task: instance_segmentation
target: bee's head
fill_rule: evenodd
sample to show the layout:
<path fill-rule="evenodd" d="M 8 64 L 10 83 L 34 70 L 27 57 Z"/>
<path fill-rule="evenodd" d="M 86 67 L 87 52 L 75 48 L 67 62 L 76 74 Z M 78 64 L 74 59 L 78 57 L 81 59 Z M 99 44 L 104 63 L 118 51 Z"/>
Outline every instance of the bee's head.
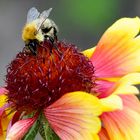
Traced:
<path fill-rule="evenodd" d="M 41 31 L 42 30 L 38 30 L 37 25 L 37 21 L 35 22 L 36 21 L 29 23 L 24 26 L 22 33 L 22 38 L 24 42 L 28 42 L 30 40 L 39 40 L 37 41 L 42 42 L 44 39 L 44 37 Z"/>

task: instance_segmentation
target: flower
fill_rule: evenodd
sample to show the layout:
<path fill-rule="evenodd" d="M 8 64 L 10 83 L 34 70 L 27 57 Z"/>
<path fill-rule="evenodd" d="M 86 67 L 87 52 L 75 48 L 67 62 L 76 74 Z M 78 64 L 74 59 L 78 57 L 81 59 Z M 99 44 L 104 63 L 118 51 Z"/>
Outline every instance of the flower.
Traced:
<path fill-rule="evenodd" d="M 80 53 L 74 45 L 58 41 L 53 45 L 49 41 L 45 41 L 37 47 L 37 55 L 34 55 L 24 50 L 18 54 L 15 59 L 11 62 L 7 70 L 6 80 L 6 84 L 5 88 L 7 89 L 6 95 L 8 104 L 14 114 L 9 125 L 8 133 L 6 139 L 6 140 L 33 139 L 38 131 L 43 138 L 69 140 L 69 139 L 80 140 L 88 139 L 89 140 L 116 140 L 120 139 L 125 140 L 131 139 L 132 140 L 137 140 L 139 135 L 139 130 L 138 128 L 140 120 L 140 104 L 138 100 L 135 96 L 139 91 L 134 85 L 140 83 L 140 73 L 138 73 L 140 68 L 139 61 L 139 36 L 135 37 L 139 32 L 140 22 L 139 18 L 124 18 L 119 20 L 105 32 L 103 36 L 95 48 L 92 48 L 83 52 L 85 54 Z"/>
<path fill-rule="evenodd" d="M 74 45 L 61 42 L 56 42 L 57 49 L 52 45 L 55 45 L 48 41 L 45 41 L 37 47 L 37 55 L 34 55 L 28 51 L 28 52 L 24 49 L 22 52 L 18 53 L 16 57 L 9 65 L 7 70 L 8 72 L 6 76 L 6 87 L 5 87 L 8 91 L 6 95 L 7 99 L 10 104 L 11 109 L 15 114 L 10 124 L 8 134 L 5 140 L 17 140 L 22 138 L 25 139 L 30 137 L 33 139 L 38 131 L 39 131 L 42 137 L 58 137 L 63 140 L 68 139 L 85 139 L 85 137 L 89 139 L 99 139 L 98 133 L 101 127 L 101 123 L 99 117 L 103 111 L 114 110 L 122 107 L 122 103 L 119 97 L 114 95 L 109 97 L 104 100 L 100 100 L 96 97 L 88 94 L 94 86 L 94 68 L 89 59 L 82 54 L 77 49 Z M 111 99 L 117 101 L 112 107 L 108 107 Z M 108 103 L 108 105 L 104 105 L 104 102 Z"/>
<path fill-rule="evenodd" d="M 111 94 L 118 94 L 122 100 L 123 106 L 122 110 L 118 110 L 109 112 L 104 112 L 100 118 L 102 122 L 102 128 L 99 134 L 101 140 L 119 140 L 117 139 L 126 140 L 139 140 L 140 135 L 140 131 L 139 127 L 140 123 L 140 103 L 137 98 L 134 94 L 139 93 L 138 89 L 130 84 L 138 84 L 140 80 L 139 73 L 134 73 L 140 71 L 140 38 L 139 34 L 140 26 L 140 20 L 137 16 L 136 18 L 123 18 L 114 23 L 104 34 L 97 45 L 95 49 L 93 48 L 84 52 L 90 59 L 95 69 L 95 74 L 96 80 L 95 82 L 97 85 L 93 92 L 97 92 L 99 98 L 103 98 L 108 96 Z M 114 92 L 111 91 L 119 85 L 120 87 Z"/>

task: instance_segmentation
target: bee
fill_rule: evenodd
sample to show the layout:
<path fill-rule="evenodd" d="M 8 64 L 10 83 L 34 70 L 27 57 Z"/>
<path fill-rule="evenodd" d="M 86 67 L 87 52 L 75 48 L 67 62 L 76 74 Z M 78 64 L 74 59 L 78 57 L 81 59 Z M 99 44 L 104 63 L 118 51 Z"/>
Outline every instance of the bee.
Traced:
<path fill-rule="evenodd" d="M 49 40 L 53 45 L 56 40 L 57 42 L 57 37 L 58 29 L 57 25 L 54 22 L 54 21 L 48 18 L 52 9 L 52 8 L 49 9 L 42 12 L 43 13 L 38 12 L 38 10 L 34 7 L 30 9 L 27 14 L 27 21 L 23 29 L 22 34 L 22 38 L 25 43 L 25 48 L 33 54 L 36 55 L 37 53 L 37 46 L 43 42 L 43 41 L 48 40 Z M 55 44 L 54 46 L 56 47 Z"/>

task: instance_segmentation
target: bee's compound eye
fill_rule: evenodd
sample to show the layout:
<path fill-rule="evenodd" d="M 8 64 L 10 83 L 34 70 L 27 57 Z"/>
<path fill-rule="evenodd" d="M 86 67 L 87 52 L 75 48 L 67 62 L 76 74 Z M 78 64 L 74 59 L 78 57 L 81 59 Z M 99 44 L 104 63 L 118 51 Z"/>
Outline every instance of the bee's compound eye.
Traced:
<path fill-rule="evenodd" d="M 48 35 L 44 35 L 44 38 L 48 40 L 50 40 L 49 36 Z"/>
<path fill-rule="evenodd" d="M 43 33 L 47 33 L 53 28 L 51 27 L 49 28 L 45 28 L 41 29 Z"/>

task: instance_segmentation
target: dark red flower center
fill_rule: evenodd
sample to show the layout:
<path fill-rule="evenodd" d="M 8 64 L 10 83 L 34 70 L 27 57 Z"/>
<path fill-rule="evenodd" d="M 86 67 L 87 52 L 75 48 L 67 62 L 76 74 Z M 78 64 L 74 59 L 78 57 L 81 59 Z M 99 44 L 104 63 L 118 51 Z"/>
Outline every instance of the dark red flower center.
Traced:
<path fill-rule="evenodd" d="M 10 91 L 7 95 L 9 103 L 10 101 L 14 109 L 22 111 L 31 110 L 41 109 L 51 104 L 63 95 L 70 92 L 77 91 L 83 91 L 90 92 L 91 88 L 93 88 L 94 84 L 94 68 L 88 58 L 81 53 L 77 50 L 76 46 L 62 42 L 57 42 L 56 44 L 58 51 L 50 42 L 44 42 L 43 44 L 37 47 L 37 55 L 33 55 L 32 53 L 28 53 L 24 51 L 20 52 L 8 67 L 6 79 L 7 86 L 6 88 Z"/>

